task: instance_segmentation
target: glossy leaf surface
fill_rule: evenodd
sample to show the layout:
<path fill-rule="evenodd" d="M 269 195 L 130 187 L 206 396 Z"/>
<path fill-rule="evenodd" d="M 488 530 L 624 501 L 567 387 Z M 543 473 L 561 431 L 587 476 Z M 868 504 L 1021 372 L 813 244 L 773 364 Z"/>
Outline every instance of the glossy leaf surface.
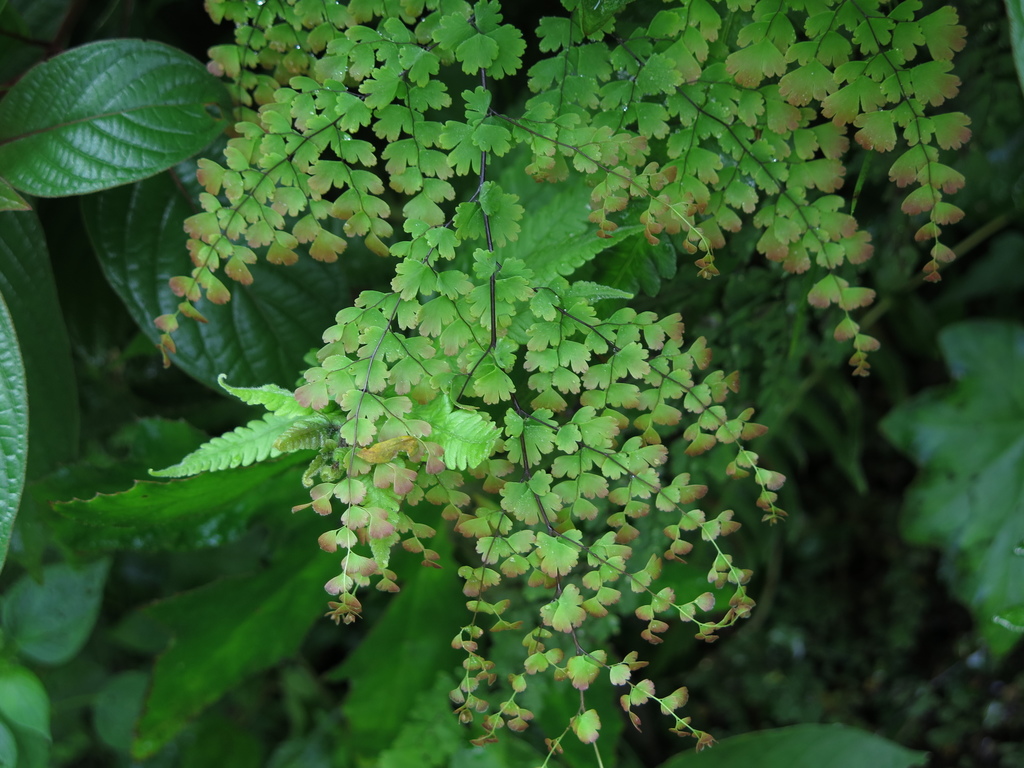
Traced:
<path fill-rule="evenodd" d="M 31 409 L 29 417 L 28 476 L 31 480 L 74 458 L 77 452 L 79 429 L 79 403 L 68 333 L 60 306 L 46 240 L 38 216 L 33 212 L 0 212 L 0 291 L 6 299 L 18 336 L 25 368 L 29 401 L 41 405 Z"/>
<path fill-rule="evenodd" d="M 23 488 L 27 463 L 28 407 L 25 372 L 11 315 L 0 294 L 0 568 L 6 557 Z"/>
<path fill-rule="evenodd" d="M 0 174 L 18 189 L 39 196 L 62 196 L 87 193 L 140 180 L 166 169 L 205 148 L 224 128 L 226 89 L 195 59 L 166 45 L 138 40 L 108 40 L 77 47 L 37 66 L 20 79 L 0 103 Z"/>

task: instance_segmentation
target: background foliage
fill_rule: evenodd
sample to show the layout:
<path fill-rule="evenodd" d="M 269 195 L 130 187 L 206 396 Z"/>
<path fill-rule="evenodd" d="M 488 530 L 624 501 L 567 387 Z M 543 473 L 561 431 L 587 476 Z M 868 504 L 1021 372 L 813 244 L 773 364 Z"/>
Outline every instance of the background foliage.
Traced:
<path fill-rule="evenodd" d="M 235 386 L 291 385 L 325 327 L 366 288 L 386 288 L 391 276 L 373 253 L 350 244 L 339 267 L 304 258 L 288 269 L 251 263 L 252 285 L 233 286 L 229 304 L 201 306 L 209 324 L 182 322 L 174 337 L 176 367 L 165 371 L 152 345 L 162 340 L 151 319 L 176 313 L 180 301 L 164 288 L 187 262 L 182 220 L 198 211 L 193 155 L 222 130 L 226 105 L 218 85 L 176 48 L 205 61 L 208 47 L 230 43 L 193 2 L 9 2 L 0 4 L 5 84 L 33 85 L 26 68 L 65 49 L 74 56 L 103 53 L 90 42 L 139 37 L 173 47 L 126 44 L 112 56 L 145 71 L 133 57 L 170 57 L 187 85 L 161 102 L 195 141 L 162 158 L 124 162 L 136 179 L 179 162 L 170 172 L 75 199 L 31 199 L 34 212 L 0 212 L 0 287 L 8 310 L 0 314 L 5 411 L 3 526 L 18 518 L 3 575 L 0 762 L 13 765 L 129 765 L 145 757 L 156 766 L 524 765 L 544 761 L 543 736 L 556 737 L 577 712 L 580 698 L 538 676 L 527 694 L 536 721 L 525 737 L 476 748 L 444 704 L 461 660 L 450 637 L 465 620 L 463 586 L 454 569 L 420 569 L 419 558 L 398 550 L 390 567 L 404 575 L 400 594 L 364 596 L 363 621 L 340 629 L 321 619 L 324 582 L 336 575 L 337 562 L 310 546 L 324 526 L 307 512 L 291 516 L 307 455 L 181 481 L 146 480 L 148 468 L 173 466 L 204 441 L 259 416 L 211 388 L 220 373 Z M 550 187 L 495 177 L 538 213 L 521 221 L 520 240 L 587 264 L 577 276 L 639 296 L 636 309 L 683 314 L 691 338 L 707 336 L 718 367 L 743 373 L 738 405 L 752 405 L 771 430 L 755 446 L 765 464 L 790 476 L 781 501 L 790 514 L 784 526 L 762 527 L 749 487 L 718 482 L 730 457 L 709 454 L 707 509 L 736 508 L 743 527 L 726 540 L 737 561 L 756 572 L 749 588 L 759 608 L 712 647 L 693 643 L 684 627 L 670 627 L 661 646 L 643 649 L 659 691 L 687 685 L 694 725 L 727 742 L 700 755 L 683 754 L 654 706 L 640 707 L 642 733 L 622 718 L 612 686 L 597 680 L 586 695 L 602 723 L 600 745 L 605 762 L 629 765 L 745 764 L 744 749 L 787 762 L 787 738 L 810 757 L 821 742 L 885 765 L 918 765 L 927 749 L 934 765 L 1017 765 L 1022 734 L 1019 633 L 1021 621 L 1020 368 L 1020 173 L 1020 88 L 1002 8 L 980 1 L 959 7 L 970 43 L 955 61 L 962 87 L 951 108 L 971 116 L 973 139 L 943 160 L 969 181 L 956 200 L 964 220 L 937 206 L 952 225 L 942 238 L 961 258 L 945 269 L 943 283 L 921 287 L 915 234 L 927 221 L 906 216 L 905 194 L 884 181 L 889 162 L 854 153 L 840 195 L 856 195 L 856 216 L 877 251 L 857 279 L 877 292 L 873 307 L 856 318 L 864 334 L 881 341 L 868 379 L 850 379 L 832 332 L 845 315 L 821 315 L 805 303 L 821 274 L 788 278 L 762 259 L 764 231 L 741 228 L 715 253 L 720 276 L 708 282 L 690 264 L 700 243 L 682 235 L 652 245 L 638 235 L 639 218 L 590 252 L 572 252 L 585 229 L 538 227 L 566 204 Z M 0 172 L 27 194 L 75 194 L 119 184 L 127 179 L 98 167 L 102 185 L 43 189 L 17 184 L 55 163 L 8 140 Z M 644 626 L 626 612 L 600 640 L 625 655 Z M 680 594 L 706 591 L 705 565 L 665 575 Z M 432 544 L 442 562 L 474 555 L 463 540 L 440 537 Z M 507 668 L 521 654 L 515 638 L 495 641 L 490 658 Z M 594 752 L 568 739 L 559 762 L 594 765 Z M 523 100 L 523 83 L 513 78 L 493 87 L 504 104 Z M 533 30 L 530 11 L 506 9 L 506 22 Z M 143 132 L 170 119 L 159 112 L 134 124 Z M 420 523 L 441 528 L 441 519 L 421 506 Z M 759 77 L 734 58 L 736 79 Z M 694 467 L 677 451 L 673 473 Z"/>

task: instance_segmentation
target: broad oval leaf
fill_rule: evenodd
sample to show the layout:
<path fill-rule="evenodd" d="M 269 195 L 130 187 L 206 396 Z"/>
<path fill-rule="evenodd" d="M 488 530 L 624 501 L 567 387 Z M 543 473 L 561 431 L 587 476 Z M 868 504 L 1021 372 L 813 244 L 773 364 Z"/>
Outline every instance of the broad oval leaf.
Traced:
<path fill-rule="evenodd" d="M 43 572 L 43 582 L 39 583 L 30 575 L 23 575 L 9 591 L 3 601 L 2 620 L 5 636 L 22 656 L 46 664 L 61 664 L 68 661 L 79 652 L 91 633 L 99 612 L 109 562 L 101 559 L 79 569 L 63 563 L 47 566 Z"/>
<path fill-rule="evenodd" d="M 6 304 L 0 294 L 0 568 L 5 560 L 24 484 L 28 450 L 28 406 L 25 371 L 11 316 Z"/>
<path fill-rule="evenodd" d="M 166 169 L 202 150 L 223 130 L 228 114 L 226 89 L 197 60 L 172 47 L 154 42 L 127 39 L 102 41 L 75 48 L 31 69 L 0 102 L 0 173 L 16 188 L 34 195 L 48 197 L 88 193 L 140 180 Z"/>

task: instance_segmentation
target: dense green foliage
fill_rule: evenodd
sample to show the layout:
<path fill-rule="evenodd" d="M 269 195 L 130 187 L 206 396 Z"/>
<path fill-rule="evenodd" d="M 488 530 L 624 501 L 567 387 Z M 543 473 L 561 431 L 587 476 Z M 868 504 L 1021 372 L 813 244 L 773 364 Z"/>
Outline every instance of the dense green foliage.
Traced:
<path fill-rule="evenodd" d="M 999 14 L 904 2 L 575 2 L 538 10 L 490 0 L 207 0 L 207 14 L 179 29 L 162 13 L 189 3 L 142 3 L 147 12 L 73 27 L 85 2 L 49 2 L 60 30 L 30 2 L 0 3 L 0 30 L 11 42 L 0 63 L 11 79 L 0 105 L 1 544 L 16 565 L 4 572 L 0 764 L 37 766 L 151 759 L 156 766 L 660 764 L 677 749 L 650 735 L 662 729 L 695 739 L 669 764 L 786 765 L 794 750 L 816 765 L 921 765 L 921 748 L 939 750 L 925 695 L 918 715 L 871 715 L 841 696 L 839 705 L 792 705 L 822 699 L 830 653 L 898 701 L 927 610 L 955 611 L 938 586 L 914 587 L 936 572 L 922 551 L 900 544 L 890 520 L 906 480 L 881 469 L 898 461 L 874 427 L 885 413 L 884 434 L 924 468 L 901 521 L 906 540 L 944 550 L 951 588 L 977 621 L 941 635 L 940 661 L 971 647 L 996 680 L 1024 625 L 1019 408 L 1020 326 L 991 298 L 1022 287 L 995 277 L 1018 240 L 989 240 L 1018 202 L 976 168 L 995 155 L 1022 169 L 1012 140 L 1020 97 Z M 997 319 L 951 325 L 938 336 L 956 388 L 908 396 L 942 376 L 920 375 L 912 360 L 936 357 L 935 337 L 968 299 Z M 80 200 L 90 250 L 101 266 L 63 252 L 83 236 L 68 201 L 38 199 L 95 193 Z M 182 46 L 181 30 L 203 27 L 209 37 L 209 73 Z M 865 560 L 844 598 L 825 563 Z M 965 22 L 998 51 L 999 68 L 967 49 Z M 861 629 L 808 650 L 807 632 L 833 632 L 855 615 Z M 786 648 L 790 673 L 780 680 L 756 666 Z M 958 272 L 927 300 L 908 290 Z M 946 266 L 984 244 L 977 267 Z M 992 727 L 1021 728 L 1011 714 L 991 714 Z M 1013 764 L 1012 746 L 987 757 Z"/>

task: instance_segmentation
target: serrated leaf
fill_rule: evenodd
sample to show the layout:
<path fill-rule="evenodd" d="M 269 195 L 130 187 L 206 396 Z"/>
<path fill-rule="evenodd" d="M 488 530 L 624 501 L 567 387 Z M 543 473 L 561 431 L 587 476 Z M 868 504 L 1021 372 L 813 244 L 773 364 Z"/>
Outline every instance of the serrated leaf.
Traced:
<path fill-rule="evenodd" d="M 15 84 L 0 103 L 0 175 L 18 189 L 38 196 L 61 196 L 87 193 L 143 179 L 166 169 L 200 151 L 225 128 L 230 110 L 226 89 L 196 60 L 179 50 L 160 43 L 138 40 L 106 40 L 73 48 L 33 68 Z"/>
<path fill-rule="evenodd" d="M 449 395 L 443 393 L 421 409 L 414 409 L 412 415 L 431 424 L 430 441 L 438 444 L 444 449 L 443 460 L 448 468 L 462 471 L 476 467 L 490 457 L 500 436 L 500 429 L 482 413 L 453 407 Z"/>
<path fill-rule="evenodd" d="M 176 478 L 246 466 L 279 456 L 283 452 L 274 446 L 283 433 L 301 417 L 296 416 L 280 417 L 273 414 L 268 414 L 261 419 L 254 420 L 208 442 L 182 459 L 178 464 L 159 470 L 150 470 L 151 476 Z"/>
<path fill-rule="evenodd" d="M 599 738 L 601 723 L 597 711 L 593 709 L 589 709 L 571 720 L 571 726 L 575 735 L 583 743 L 589 744 L 595 742 Z"/>
<path fill-rule="evenodd" d="M 577 564 L 581 550 L 580 541 L 583 533 L 578 530 L 571 530 L 557 537 L 551 536 L 541 531 L 537 533 L 537 542 L 536 551 L 540 568 L 544 573 L 553 578 L 568 575 Z"/>
<path fill-rule="evenodd" d="M 220 474 L 204 474 L 169 482 L 137 481 L 127 490 L 114 493 L 100 493 L 89 499 L 54 503 L 61 535 L 86 551 L 144 550 L 149 551 L 192 549 L 220 546 L 248 530 L 252 516 L 261 512 L 288 509 L 297 495 L 299 466 L 309 461 L 307 456 L 296 456 Z"/>
<path fill-rule="evenodd" d="M 662 280 L 674 276 L 677 268 L 675 251 L 667 240 L 652 246 L 641 232 L 625 238 L 610 250 L 601 261 L 597 275 L 602 284 L 633 294 L 643 291 L 646 295 L 655 296 L 660 288 Z"/>
<path fill-rule="evenodd" d="M 622 12 L 633 0 L 598 0 L 592 3 L 582 3 L 577 6 L 577 21 L 584 35 L 591 35 L 599 31 L 618 14 Z"/>
<path fill-rule="evenodd" d="M 586 618 L 586 611 L 582 607 L 583 600 L 578 587 L 571 583 L 566 585 L 561 594 L 551 602 L 543 606 L 540 611 L 544 623 L 557 631 L 569 633 L 573 628 L 580 626 Z"/>
<path fill-rule="evenodd" d="M 642 225 L 624 225 L 607 237 L 595 237 L 596 227 L 589 221 L 591 189 L 585 185 L 583 176 L 575 176 L 560 184 L 539 186 L 513 164 L 500 178 L 501 187 L 530 202 L 530 214 L 519 221 L 520 230 L 517 239 L 505 244 L 502 255 L 520 259 L 534 272 L 535 285 L 546 285 L 559 276 L 569 277 L 578 269 L 609 248 L 642 231 Z"/>
<path fill-rule="evenodd" d="M 226 376 L 222 374 L 217 377 L 218 384 L 226 391 L 247 404 L 261 406 L 275 415 L 284 418 L 313 415 L 314 411 L 310 408 L 303 406 L 296 401 L 293 392 L 273 384 L 268 384 L 257 387 L 235 387 L 226 383 Z"/>

